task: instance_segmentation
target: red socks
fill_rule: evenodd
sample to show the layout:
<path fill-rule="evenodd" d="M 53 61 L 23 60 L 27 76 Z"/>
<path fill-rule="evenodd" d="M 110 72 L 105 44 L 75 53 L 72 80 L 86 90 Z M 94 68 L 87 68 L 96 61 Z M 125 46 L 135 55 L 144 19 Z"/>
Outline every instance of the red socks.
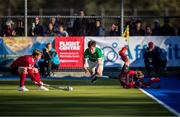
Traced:
<path fill-rule="evenodd" d="M 20 76 L 20 87 L 23 87 L 25 83 L 26 75 L 25 73 L 21 73 Z"/>
<path fill-rule="evenodd" d="M 42 85 L 41 81 L 40 74 L 39 72 L 35 73 L 32 72 L 32 70 L 28 70 L 28 73 L 31 79 L 36 85 L 41 86 Z"/>

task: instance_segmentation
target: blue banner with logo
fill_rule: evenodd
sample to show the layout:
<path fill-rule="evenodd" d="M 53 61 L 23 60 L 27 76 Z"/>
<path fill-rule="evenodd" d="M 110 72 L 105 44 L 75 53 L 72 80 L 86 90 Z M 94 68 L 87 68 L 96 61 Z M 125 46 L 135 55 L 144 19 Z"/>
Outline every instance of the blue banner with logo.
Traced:
<path fill-rule="evenodd" d="M 129 58 L 131 63 L 130 66 L 133 67 L 144 67 L 144 62 L 143 53 L 149 42 L 153 42 L 154 44 L 162 49 L 167 53 L 166 56 L 166 57 L 168 61 L 167 66 L 170 67 L 180 67 L 180 37 L 178 36 L 136 36 L 132 36 L 134 37 L 130 37 L 129 42 L 127 42 L 121 37 L 85 37 L 85 48 L 86 50 L 88 41 L 93 40 L 97 42 L 97 47 L 99 47 L 103 50 L 104 54 L 104 61 L 105 67 L 121 67 L 124 63 L 121 59 L 118 53 L 120 49 L 126 45 L 130 46 L 129 47 L 129 49 L 126 54 Z"/>
<path fill-rule="evenodd" d="M 157 46 L 158 46 L 164 50 L 167 54 L 166 56 L 168 61 L 167 66 L 170 67 L 180 67 L 180 37 L 178 36 L 136 36 L 138 37 L 133 36 L 135 37 L 130 37 L 129 42 L 129 43 L 125 41 L 122 37 L 85 37 L 84 49 L 88 48 L 87 47 L 87 44 L 89 40 L 94 40 L 97 42 L 97 46 L 101 48 L 103 50 L 104 54 L 104 59 L 105 67 L 120 67 L 124 64 L 120 57 L 118 53 L 121 48 L 126 45 L 129 45 L 129 49 L 127 53 L 131 63 L 130 67 L 144 67 L 144 63 L 143 52 L 144 50 L 147 46 L 148 42 L 152 41 Z M 55 37 L 2 37 L 4 38 L 0 38 L 0 66 L 9 66 L 15 58 L 22 55 L 26 55 L 31 54 L 34 49 L 38 49 L 43 50 L 43 49 L 48 42 L 49 44 L 49 42 L 53 44 L 54 40 Z"/>

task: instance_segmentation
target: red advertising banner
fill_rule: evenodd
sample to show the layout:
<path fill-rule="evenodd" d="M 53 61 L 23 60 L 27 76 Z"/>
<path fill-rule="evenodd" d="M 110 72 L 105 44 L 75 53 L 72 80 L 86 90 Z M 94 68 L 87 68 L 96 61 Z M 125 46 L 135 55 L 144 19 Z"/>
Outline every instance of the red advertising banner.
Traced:
<path fill-rule="evenodd" d="M 83 57 L 84 49 L 84 37 L 56 37 L 55 40 L 55 46 L 56 52 L 57 52 L 60 59 L 60 67 L 63 68 L 82 68 L 83 66 L 83 61 L 84 55 Z"/>

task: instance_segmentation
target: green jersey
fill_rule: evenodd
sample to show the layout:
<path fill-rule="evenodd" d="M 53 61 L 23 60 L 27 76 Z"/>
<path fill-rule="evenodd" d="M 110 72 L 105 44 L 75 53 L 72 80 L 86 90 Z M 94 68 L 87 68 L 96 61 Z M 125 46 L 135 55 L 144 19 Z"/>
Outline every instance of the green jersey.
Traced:
<path fill-rule="evenodd" d="M 91 54 L 88 48 L 85 50 L 84 55 L 84 59 L 88 59 L 93 62 L 96 62 L 99 58 L 103 58 L 103 53 L 101 49 L 96 47 L 95 52 L 94 54 Z"/>

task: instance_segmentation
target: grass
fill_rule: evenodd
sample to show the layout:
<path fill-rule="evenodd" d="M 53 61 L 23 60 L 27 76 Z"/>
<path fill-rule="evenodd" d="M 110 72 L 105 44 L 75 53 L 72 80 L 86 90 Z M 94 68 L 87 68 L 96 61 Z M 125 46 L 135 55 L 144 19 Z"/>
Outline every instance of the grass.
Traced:
<path fill-rule="evenodd" d="M 95 85 L 91 85 L 88 80 L 83 80 L 66 81 L 62 80 L 50 81 L 45 81 L 46 83 L 53 84 L 67 84 L 71 83 L 75 91 L 64 91 L 60 90 L 52 89 L 48 92 L 39 91 L 36 86 L 31 83 L 30 81 L 26 81 L 27 87 L 31 90 L 28 92 L 20 92 L 16 90 L 18 86 L 18 81 L 0 81 L 0 115 L 3 116 L 34 116 L 32 115 L 39 116 L 172 116 L 174 115 L 156 102 L 141 92 L 137 89 L 124 89 L 120 87 L 118 82 L 114 79 L 115 80 L 99 80 Z"/>

